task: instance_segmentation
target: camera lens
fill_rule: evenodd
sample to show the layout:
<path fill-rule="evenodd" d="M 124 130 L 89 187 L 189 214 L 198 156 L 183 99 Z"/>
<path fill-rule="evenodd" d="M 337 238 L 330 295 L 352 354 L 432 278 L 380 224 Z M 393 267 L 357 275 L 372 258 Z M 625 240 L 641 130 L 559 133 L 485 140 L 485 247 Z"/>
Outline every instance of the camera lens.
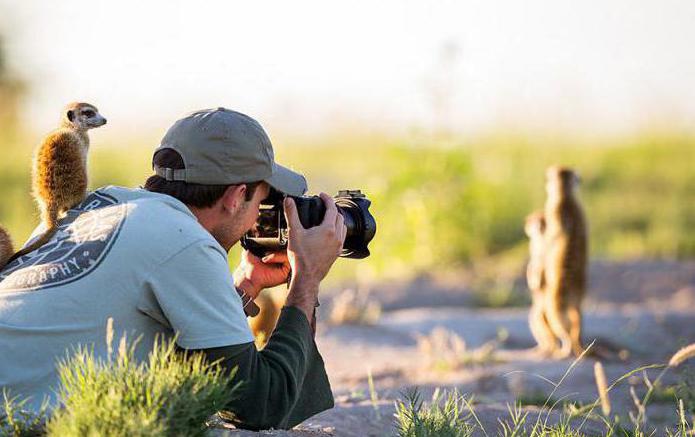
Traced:
<path fill-rule="evenodd" d="M 374 237 L 376 230 L 376 222 L 369 210 L 371 203 L 360 190 L 345 190 L 339 192 L 334 198 L 338 210 L 344 218 L 344 224 L 347 228 L 346 237 L 340 257 L 360 259 L 369 256 L 368 244 Z M 241 241 L 242 246 L 257 256 L 262 256 L 266 253 L 284 249 L 287 244 L 287 225 L 284 220 L 283 199 L 282 195 L 275 195 L 271 192 L 271 196 L 262 203 L 262 208 L 254 228 L 245 235 Z M 302 196 L 294 198 L 298 216 L 303 226 L 309 228 L 320 225 L 325 215 L 325 206 L 322 199 L 318 196 Z"/>
<path fill-rule="evenodd" d="M 339 192 L 335 199 L 338 209 L 344 217 L 344 223 L 347 229 L 346 238 L 341 255 L 341 257 L 361 259 L 369 256 L 370 252 L 367 246 L 374 236 L 376 231 L 376 222 L 369 210 L 371 203 L 359 190 L 345 191 Z"/>

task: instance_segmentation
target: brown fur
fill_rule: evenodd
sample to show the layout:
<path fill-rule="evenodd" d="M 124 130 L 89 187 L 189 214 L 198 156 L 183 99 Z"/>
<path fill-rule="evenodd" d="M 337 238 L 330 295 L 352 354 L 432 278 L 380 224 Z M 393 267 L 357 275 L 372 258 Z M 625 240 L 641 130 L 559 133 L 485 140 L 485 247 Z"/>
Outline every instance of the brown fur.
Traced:
<path fill-rule="evenodd" d="M 60 128 L 48 135 L 39 147 L 35 156 L 33 168 L 33 194 L 41 212 L 41 218 L 46 230 L 36 241 L 15 254 L 10 261 L 32 252 L 47 243 L 57 230 L 58 219 L 69 210 L 81 202 L 86 196 L 88 184 L 87 163 L 87 156 L 90 144 L 87 130 L 103 125 L 107 122 L 93 105 L 78 102 L 69 104 L 63 112 L 63 117 Z"/>
<path fill-rule="evenodd" d="M 14 252 L 13 245 L 11 238 L 8 232 L 4 228 L 0 226 L 0 270 L 5 266 L 10 258 Z"/>
<path fill-rule="evenodd" d="M 583 211 L 575 193 L 578 182 L 578 178 L 572 169 L 560 167 L 550 167 L 546 174 L 546 189 L 548 195 L 545 206 L 546 229 L 545 279 L 546 316 L 553 333 L 561 340 L 561 348 L 556 355 L 560 357 L 568 356 L 573 352 L 576 356 L 583 352 L 581 341 L 582 318 L 581 305 L 586 289 L 587 261 L 587 227 Z"/>
<path fill-rule="evenodd" d="M 529 247 L 530 257 L 526 273 L 528 285 L 531 293 L 532 303 L 529 315 L 529 324 L 532 334 L 538 345 L 538 350 L 542 353 L 548 355 L 553 353 L 557 348 L 557 338 L 550 327 L 545 312 L 545 289 L 546 285 L 545 276 L 545 229 L 546 225 L 543 211 L 537 211 L 527 216 L 524 229 L 530 241 Z"/>
<path fill-rule="evenodd" d="M 255 303 L 259 306 L 260 310 L 259 314 L 254 317 L 248 319 L 252 331 L 255 338 L 257 338 L 263 332 L 263 345 L 267 342 L 274 329 L 278 320 L 283 303 L 276 302 L 270 294 L 266 291 L 260 294 L 255 300 Z"/>

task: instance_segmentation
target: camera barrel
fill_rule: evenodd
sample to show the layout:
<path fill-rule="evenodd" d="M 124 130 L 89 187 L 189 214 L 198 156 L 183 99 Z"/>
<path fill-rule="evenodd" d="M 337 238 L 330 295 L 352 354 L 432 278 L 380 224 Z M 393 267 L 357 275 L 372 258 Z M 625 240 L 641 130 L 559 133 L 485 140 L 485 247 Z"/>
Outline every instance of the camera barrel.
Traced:
<path fill-rule="evenodd" d="M 376 223 L 375 219 L 369 210 L 371 202 L 360 190 L 344 190 L 339 192 L 335 198 L 336 204 L 344 217 L 344 222 L 347 229 L 346 237 L 341 255 L 341 257 L 359 259 L 368 257 L 370 253 L 368 247 L 369 242 L 374 238 L 376 231 Z"/>

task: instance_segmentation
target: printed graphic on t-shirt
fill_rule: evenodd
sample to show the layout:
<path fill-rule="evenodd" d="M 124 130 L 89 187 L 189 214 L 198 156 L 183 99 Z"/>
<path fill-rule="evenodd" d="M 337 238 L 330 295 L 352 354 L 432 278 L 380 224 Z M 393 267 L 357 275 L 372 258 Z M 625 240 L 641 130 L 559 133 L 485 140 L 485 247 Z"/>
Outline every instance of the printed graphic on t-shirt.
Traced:
<path fill-rule="evenodd" d="M 97 191 L 90 194 L 80 205 L 69 211 L 59 223 L 58 229 L 50 241 L 40 248 L 8 264 L 0 273 L 0 290 L 44 289 L 72 282 L 88 274 L 95 269 L 107 254 L 117 237 L 126 217 L 127 205 L 118 203 L 116 199 L 104 193 Z"/>

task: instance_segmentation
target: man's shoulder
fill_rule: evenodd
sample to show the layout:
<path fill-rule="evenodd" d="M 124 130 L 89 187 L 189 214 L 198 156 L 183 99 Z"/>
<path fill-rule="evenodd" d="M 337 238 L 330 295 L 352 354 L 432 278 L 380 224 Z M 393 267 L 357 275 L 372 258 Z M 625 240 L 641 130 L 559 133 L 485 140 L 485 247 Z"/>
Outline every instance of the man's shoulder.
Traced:
<path fill-rule="evenodd" d="M 214 247 L 224 254 L 223 250 L 209 232 L 205 230 L 187 206 L 173 197 L 163 194 L 151 192 L 140 188 L 133 189 L 113 186 L 101 188 L 96 191 L 106 195 L 111 196 L 119 202 L 127 205 L 127 215 L 123 232 L 124 239 L 131 245 L 146 246 L 158 253 L 158 248 L 165 252 L 172 252 L 195 243 Z M 166 255 L 160 252 L 160 256 Z"/>
<path fill-rule="evenodd" d="M 197 219 L 186 205 L 174 197 L 164 194 L 148 191 L 142 188 L 129 188 L 117 186 L 106 186 L 96 189 L 94 193 L 104 196 L 110 197 L 115 203 L 134 205 L 129 209 L 132 211 L 143 210 L 146 212 L 153 210 L 170 210 L 170 212 L 176 214 L 169 214 L 166 218 L 176 217 L 190 221 L 197 222 Z"/>
<path fill-rule="evenodd" d="M 174 197 L 164 194 L 149 191 L 140 187 L 136 188 L 132 188 L 110 185 L 96 189 L 95 192 L 104 195 L 109 196 L 119 203 L 131 203 L 135 202 L 140 203 L 165 206 L 190 213 L 190 211 L 184 204 Z"/>

